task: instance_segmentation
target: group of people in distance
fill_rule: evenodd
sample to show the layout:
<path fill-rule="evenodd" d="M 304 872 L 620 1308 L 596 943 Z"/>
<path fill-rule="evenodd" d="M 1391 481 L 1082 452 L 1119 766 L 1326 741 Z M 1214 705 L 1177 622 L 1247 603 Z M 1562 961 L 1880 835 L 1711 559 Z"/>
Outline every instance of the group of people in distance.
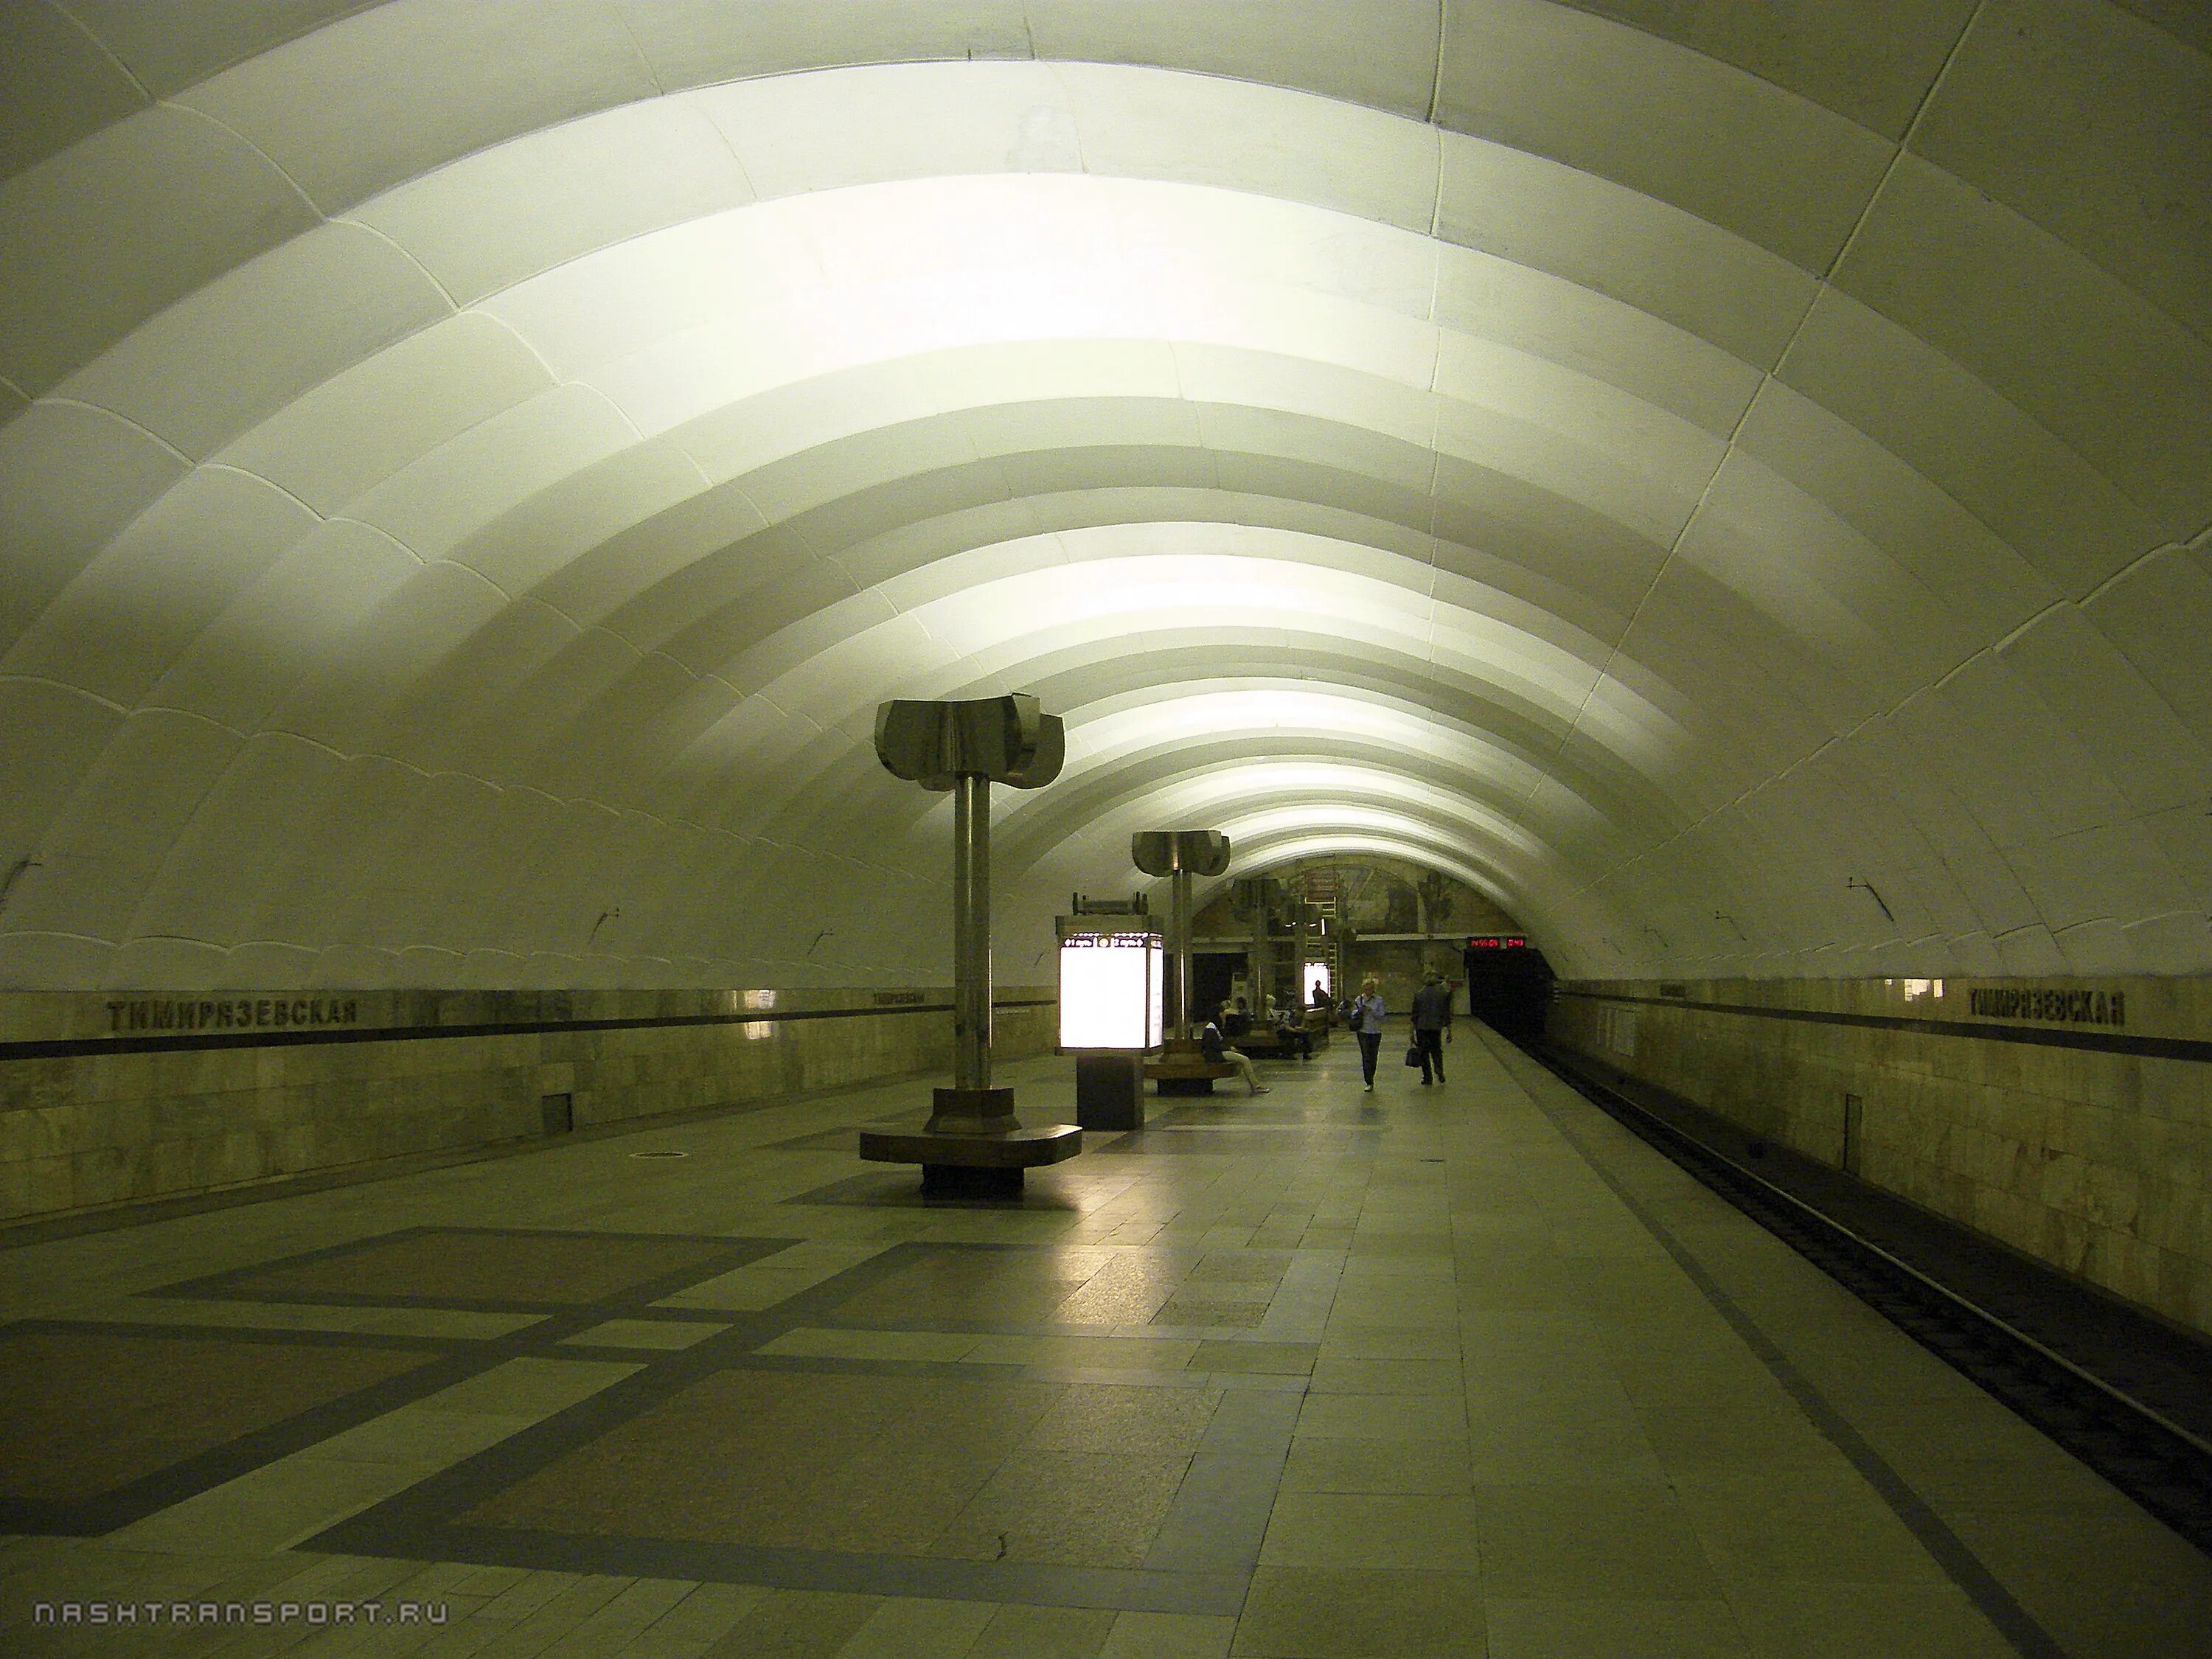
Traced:
<path fill-rule="evenodd" d="M 1444 1082 L 1443 1048 L 1452 1025 L 1451 991 L 1440 973 L 1431 971 L 1413 997 L 1411 1012 L 1413 1036 L 1407 1063 L 1419 1065 L 1423 1087 Z M 1270 1091 L 1258 1079 L 1250 1058 L 1230 1044 L 1252 1030 L 1253 1016 L 1241 996 L 1224 1004 L 1200 1032 L 1201 1052 L 1208 1062 L 1231 1064 L 1254 1095 Z M 1358 994 L 1337 1012 L 1360 1046 L 1364 1091 L 1373 1091 L 1386 1012 L 1377 978 L 1370 975 L 1361 981 Z M 1298 1045 L 1302 1060 L 1311 1056 L 1312 1042 L 1298 1007 L 1278 1008 L 1272 994 L 1265 1000 L 1265 1012 L 1279 1042 Z M 1312 992 L 1314 1007 L 1328 1007 L 1328 994 L 1317 983 Z"/>

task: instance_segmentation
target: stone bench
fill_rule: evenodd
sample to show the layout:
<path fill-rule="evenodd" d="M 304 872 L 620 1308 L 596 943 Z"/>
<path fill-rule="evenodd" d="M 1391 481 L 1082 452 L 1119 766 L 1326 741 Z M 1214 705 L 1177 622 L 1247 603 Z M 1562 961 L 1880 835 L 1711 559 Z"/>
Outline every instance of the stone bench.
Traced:
<path fill-rule="evenodd" d="M 1144 1068 L 1145 1077 L 1156 1084 L 1159 1095 L 1173 1096 L 1211 1094 L 1214 1079 L 1237 1076 L 1237 1068 L 1230 1062 L 1208 1062 L 1200 1058 L 1173 1054 L 1146 1063 Z"/>

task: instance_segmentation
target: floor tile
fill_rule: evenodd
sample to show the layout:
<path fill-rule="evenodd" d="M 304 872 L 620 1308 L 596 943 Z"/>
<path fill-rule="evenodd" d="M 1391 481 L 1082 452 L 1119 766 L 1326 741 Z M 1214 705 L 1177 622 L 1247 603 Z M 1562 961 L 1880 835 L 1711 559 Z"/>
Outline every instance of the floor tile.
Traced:
<path fill-rule="evenodd" d="M 1462 1370 L 1455 1359 L 1421 1360 L 1330 1358 L 1318 1361 L 1312 1374 L 1312 1389 L 1317 1393 L 1366 1394 L 1449 1394 L 1460 1391 Z"/>
<path fill-rule="evenodd" d="M 1871 1654 L 1887 1659 L 2018 1659 L 2018 1650 L 1961 1592 L 1948 1584 L 1934 1589 L 1890 1585 L 1836 1586 L 1796 1583 L 1740 1588 L 1729 1598 L 1738 1620 L 1760 1659 L 1865 1659 Z M 2184 1659 L 2187 1648 L 2147 1650 L 2143 1659 Z"/>
<path fill-rule="evenodd" d="M 96 1328 L 0 1331 L 0 1495 L 16 1503 L 64 1506 L 82 1504 L 258 1432 L 433 1364 L 442 1357 L 438 1350 L 319 1345 L 143 1330 L 118 1333 Z"/>
<path fill-rule="evenodd" d="M 1671 1471 L 1756 1471 L 1790 1468 L 1809 1471 L 1833 1468 L 1838 1461 L 1834 1448 L 1794 1406 L 1784 1400 L 1741 1403 L 1723 1397 L 1692 1404 L 1639 1408 L 1638 1418 L 1644 1435 L 1661 1460 Z"/>
<path fill-rule="evenodd" d="M 635 1319 L 618 1319 L 601 1322 L 563 1340 L 576 1345 L 673 1351 L 686 1348 L 730 1328 L 725 1323 Z"/>
<path fill-rule="evenodd" d="M 801 1328 L 787 1333 L 761 1346 L 757 1352 L 777 1356 L 870 1359 L 897 1359 L 951 1363 L 967 1357 L 978 1340 L 975 1336 L 949 1333 L 878 1331 Z"/>
<path fill-rule="evenodd" d="M 1664 1489 L 1648 1486 L 1479 1485 L 1474 1488 L 1484 1585 L 1490 1595 L 1521 1599 L 1717 1599 L 1721 1591 L 1686 1509 Z"/>
<path fill-rule="evenodd" d="M 707 1653 L 715 1659 L 831 1659 L 864 1628 L 879 1604 L 876 1597 L 817 1591 L 772 1590 L 762 1596 Z"/>
<path fill-rule="evenodd" d="M 1441 1572 L 1464 1571 L 1478 1556 L 1474 1499 L 1468 1496 L 1341 1494 L 1285 1492 L 1278 1498 L 1261 1555 L 1262 1565 L 1281 1567 L 1338 1567 L 1352 1569 L 1409 1569 Z"/>
<path fill-rule="evenodd" d="M 1115 1453 L 1023 1450 L 1010 1457 L 929 1546 L 927 1553 L 968 1559 L 1127 1569 L 1141 1566 L 1188 1467 L 1188 1457 L 1139 1458 Z"/>
<path fill-rule="evenodd" d="M 1133 1459 L 1187 1459 L 1196 1450 L 1223 1396 L 1217 1389 L 1074 1384 L 1066 1389 L 1030 1429 L 1022 1445 L 1033 1449 L 1097 1453 Z"/>
<path fill-rule="evenodd" d="M 1231 1651 L 1250 1659 L 1479 1659 L 1485 1652 L 1485 1621 L 1480 1579 L 1473 1573 L 1262 1568 L 1256 1573 Z"/>
<path fill-rule="evenodd" d="M 1846 1474 L 1806 1474 L 1786 1469 L 1748 1473 L 1677 1474 L 1674 1486 L 1718 1573 L 1728 1580 L 1756 1577 L 1932 1586 L 1944 1582 L 1942 1573 L 1912 1533 L 1863 1480 Z"/>
<path fill-rule="evenodd" d="M 1121 1338 L 1103 1335 L 1092 1337 L 983 1336 L 976 1340 L 963 1358 L 976 1364 L 1048 1365 L 1082 1370 L 1185 1370 L 1200 1346 L 1196 1340 Z"/>
<path fill-rule="evenodd" d="M 1369 1328 L 1350 1321 L 1332 1321 L 1320 1344 L 1322 1356 L 1333 1358 L 1417 1360 L 1459 1358 L 1462 1346 L 1456 1331 L 1439 1328 L 1415 1330 Z"/>
<path fill-rule="evenodd" d="M 1000 1608 L 968 1651 L 968 1659 L 1098 1659 L 1112 1633 L 1115 1615 L 1112 1612 L 1084 1608 L 1012 1606 Z"/>
<path fill-rule="evenodd" d="M 999 1610 L 994 1604 L 913 1598 L 884 1599 L 837 1652 L 836 1659 L 964 1659 Z"/>
<path fill-rule="evenodd" d="M 1562 1419 L 1492 1415 L 1470 1410 L 1472 1422 L 1463 1452 L 1474 1478 L 1492 1484 L 1665 1484 L 1669 1474 L 1638 1425 L 1601 1420 L 1593 1423 L 1571 1416 Z"/>
<path fill-rule="evenodd" d="M 1754 1659 L 1754 1653 L 1730 1605 L 1720 1600 L 1539 1600 L 1493 1597 L 1487 1604 L 1489 1659 Z"/>
<path fill-rule="evenodd" d="M 1229 1617 L 1130 1611 L 1117 1614 L 1107 1641 L 1099 1654 L 1099 1659 L 1228 1659 L 1237 1621 Z"/>
<path fill-rule="evenodd" d="M 1211 1340 L 1200 1343 L 1188 1366 L 1194 1370 L 1302 1376 L 1311 1373 L 1316 1360 L 1317 1345 L 1230 1340 Z"/>
<path fill-rule="evenodd" d="M 1467 1429 L 1466 1410 L 1457 1395 L 1361 1395 L 1309 1394 L 1296 1431 L 1299 1437 L 1370 1440 L 1431 1440 L 1463 1437 Z"/>
<path fill-rule="evenodd" d="M 1471 1492 L 1473 1479 L 1467 1442 L 1458 1439 L 1381 1441 L 1307 1437 L 1294 1439 L 1283 1474 L 1283 1492 L 1462 1494 Z"/>

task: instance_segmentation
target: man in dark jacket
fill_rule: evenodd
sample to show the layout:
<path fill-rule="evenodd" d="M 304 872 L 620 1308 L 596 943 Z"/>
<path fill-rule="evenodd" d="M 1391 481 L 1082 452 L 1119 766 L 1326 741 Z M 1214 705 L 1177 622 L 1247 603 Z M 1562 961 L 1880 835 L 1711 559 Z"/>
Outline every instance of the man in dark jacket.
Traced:
<path fill-rule="evenodd" d="M 1438 973 L 1430 972 L 1412 1000 L 1411 1016 L 1415 1046 L 1419 1056 L 1424 1087 L 1431 1084 L 1431 1066 L 1437 1085 L 1444 1080 L 1443 1043 L 1452 1022 L 1452 1002 L 1450 990 Z"/>

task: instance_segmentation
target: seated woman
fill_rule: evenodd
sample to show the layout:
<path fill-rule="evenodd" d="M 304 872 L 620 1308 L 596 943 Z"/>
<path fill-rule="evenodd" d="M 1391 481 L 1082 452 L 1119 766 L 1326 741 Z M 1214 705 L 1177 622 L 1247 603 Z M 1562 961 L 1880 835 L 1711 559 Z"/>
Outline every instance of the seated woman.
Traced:
<path fill-rule="evenodd" d="M 1233 1066 L 1255 1096 L 1270 1091 L 1258 1083 L 1253 1064 L 1249 1057 L 1227 1045 L 1219 1022 L 1210 1019 L 1201 1031 L 1200 1039 L 1202 1054 L 1209 1063 L 1226 1063 Z M 1221 1013 L 1225 1017 L 1229 1011 L 1225 1004 Z"/>
<path fill-rule="evenodd" d="M 1273 1030 L 1279 1042 L 1299 1047 L 1301 1060 L 1310 1059 L 1313 1052 L 1312 1036 L 1298 1012 L 1294 1009 L 1284 1009 L 1276 1016 Z"/>

